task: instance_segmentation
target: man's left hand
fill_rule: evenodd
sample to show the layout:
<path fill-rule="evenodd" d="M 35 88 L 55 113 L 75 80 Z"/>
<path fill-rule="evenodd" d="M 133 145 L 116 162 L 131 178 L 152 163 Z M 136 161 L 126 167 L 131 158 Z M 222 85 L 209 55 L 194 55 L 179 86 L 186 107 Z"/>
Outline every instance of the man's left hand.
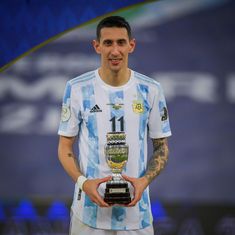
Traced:
<path fill-rule="evenodd" d="M 121 176 L 127 181 L 131 183 L 134 188 L 134 197 L 131 202 L 126 206 L 131 207 L 132 207 L 136 205 L 136 203 L 140 200 L 142 195 L 144 191 L 148 185 L 149 184 L 147 179 L 145 177 L 137 178 L 131 177 L 124 175 Z"/>

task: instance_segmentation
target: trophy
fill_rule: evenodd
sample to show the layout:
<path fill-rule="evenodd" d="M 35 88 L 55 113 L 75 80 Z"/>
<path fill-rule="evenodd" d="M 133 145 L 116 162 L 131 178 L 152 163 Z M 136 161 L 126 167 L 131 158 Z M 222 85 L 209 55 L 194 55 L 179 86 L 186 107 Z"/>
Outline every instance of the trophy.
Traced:
<path fill-rule="evenodd" d="M 130 194 L 127 181 L 126 181 L 122 178 L 121 173 L 128 159 L 128 151 L 129 149 L 127 144 L 126 143 L 126 136 L 124 132 L 110 132 L 106 134 L 107 139 L 107 143 L 105 146 L 105 154 L 107 163 L 110 168 L 112 172 L 112 179 L 106 183 L 106 187 L 104 197 L 104 201 L 106 202 L 110 205 L 117 204 L 121 204 L 123 205 L 128 204 L 132 201 L 131 200 Z"/>

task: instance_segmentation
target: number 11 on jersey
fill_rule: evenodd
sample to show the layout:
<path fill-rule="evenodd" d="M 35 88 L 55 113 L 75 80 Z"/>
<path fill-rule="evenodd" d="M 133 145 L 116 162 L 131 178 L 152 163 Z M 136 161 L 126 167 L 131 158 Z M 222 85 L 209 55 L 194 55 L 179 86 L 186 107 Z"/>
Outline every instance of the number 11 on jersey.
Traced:
<path fill-rule="evenodd" d="M 114 115 L 114 117 L 110 119 L 112 130 L 112 132 L 116 132 L 117 130 L 117 125 L 118 127 L 117 122 L 119 122 L 120 126 L 120 130 L 118 130 L 123 132 L 124 130 L 124 118 L 123 116 L 117 119 Z"/>

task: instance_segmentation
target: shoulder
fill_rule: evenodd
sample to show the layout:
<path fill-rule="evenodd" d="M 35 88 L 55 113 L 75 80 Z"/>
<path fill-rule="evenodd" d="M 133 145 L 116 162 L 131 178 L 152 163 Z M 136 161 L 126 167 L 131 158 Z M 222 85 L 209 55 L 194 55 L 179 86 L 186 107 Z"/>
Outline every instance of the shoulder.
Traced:
<path fill-rule="evenodd" d="M 145 85 L 146 85 L 153 88 L 159 90 L 157 89 L 161 89 L 161 86 L 159 82 L 150 77 L 135 71 L 132 72 L 134 72 L 134 76 L 135 78 L 138 82 L 139 83 Z"/>
<path fill-rule="evenodd" d="M 95 74 L 95 69 L 94 71 L 90 71 L 82 74 L 74 78 L 69 80 L 68 82 L 70 86 L 82 85 L 93 81 L 94 80 L 96 75 Z"/>

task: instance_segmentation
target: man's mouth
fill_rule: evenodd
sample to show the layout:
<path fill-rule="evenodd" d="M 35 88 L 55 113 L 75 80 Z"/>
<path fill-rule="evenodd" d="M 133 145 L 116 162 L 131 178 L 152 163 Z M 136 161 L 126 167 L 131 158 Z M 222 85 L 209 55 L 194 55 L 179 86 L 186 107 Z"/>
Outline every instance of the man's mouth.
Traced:
<path fill-rule="evenodd" d="M 112 58 L 108 60 L 114 65 L 116 65 L 120 63 L 121 59 L 119 58 Z"/>

